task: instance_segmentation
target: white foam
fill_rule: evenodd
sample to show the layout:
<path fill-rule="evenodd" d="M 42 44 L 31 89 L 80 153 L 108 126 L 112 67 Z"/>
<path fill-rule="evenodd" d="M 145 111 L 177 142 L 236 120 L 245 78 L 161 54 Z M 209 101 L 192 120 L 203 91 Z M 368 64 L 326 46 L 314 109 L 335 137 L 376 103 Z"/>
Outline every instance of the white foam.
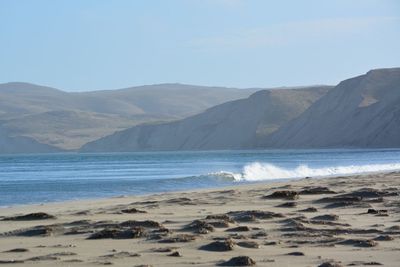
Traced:
<path fill-rule="evenodd" d="M 310 177 L 319 177 L 343 175 L 348 175 L 366 173 L 395 171 L 400 170 L 400 163 L 380 164 L 356 165 L 315 168 L 308 167 L 307 165 L 300 165 L 295 168 L 283 168 L 272 164 L 266 163 L 255 162 L 244 166 L 242 173 L 219 172 L 220 174 L 229 175 L 235 180 L 242 181 L 260 181 L 264 180 L 287 179 Z"/>

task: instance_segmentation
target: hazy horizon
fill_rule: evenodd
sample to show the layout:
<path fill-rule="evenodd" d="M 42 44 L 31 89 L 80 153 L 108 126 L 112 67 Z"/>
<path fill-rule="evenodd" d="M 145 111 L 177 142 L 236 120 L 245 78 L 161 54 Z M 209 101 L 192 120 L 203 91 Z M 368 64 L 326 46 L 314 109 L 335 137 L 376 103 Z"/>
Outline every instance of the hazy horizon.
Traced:
<path fill-rule="evenodd" d="M 133 88 L 147 87 L 151 87 L 169 85 L 191 86 L 198 87 L 221 88 L 228 89 L 253 90 L 276 89 L 299 89 L 309 87 L 330 86 L 334 86 L 337 84 L 321 84 L 299 85 L 285 85 L 273 87 L 235 87 L 219 85 L 208 85 L 190 84 L 175 82 L 177 83 L 166 83 L 146 84 L 136 85 L 118 88 L 113 88 L 91 89 L 87 90 L 83 89 L 79 91 L 70 90 L 63 88 L 52 86 L 45 84 L 40 84 L 34 83 L 27 81 L 10 81 L 8 82 L 0 83 L 1 84 L 15 84 L 19 83 L 24 84 L 29 84 L 37 86 L 41 86 L 55 89 L 60 90 L 64 92 L 71 93 L 87 92 L 106 91 L 121 90 Z"/>
<path fill-rule="evenodd" d="M 26 82 L 58 88 L 69 92 L 80 91 L 106 90 L 153 84 L 176 83 L 205 86 L 215 86 L 239 88 L 263 88 L 301 86 L 324 84 L 334 85 L 347 78 L 363 74 L 371 69 L 397 67 L 400 61 L 398 50 L 400 46 L 400 3 L 396 1 L 339 1 L 331 2 L 311 1 L 295 2 L 285 1 L 277 3 L 265 1 L 222 0 L 190 1 L 120 1 L 116 2 L 100 1 L 4 1 L 0 3 L 0 27 L 3 39 L 0 45 L 0 55 L 2 59 L 0 66 L 0 83 L 15 82 Z"/>

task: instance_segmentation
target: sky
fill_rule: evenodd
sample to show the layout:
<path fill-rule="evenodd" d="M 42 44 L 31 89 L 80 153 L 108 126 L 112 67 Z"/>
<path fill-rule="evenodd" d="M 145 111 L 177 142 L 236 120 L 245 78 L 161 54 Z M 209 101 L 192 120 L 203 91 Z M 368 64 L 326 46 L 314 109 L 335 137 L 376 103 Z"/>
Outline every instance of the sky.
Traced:
<path fill-rule="evenodd" d="M 50 86 L 67 91 L 81 91 L 122 88 L 147 84 L 178 83 L 246 88 L 251 87 L 263 88 L 285 86 L 296 86 L 320 84 L 336 84 L 342 80 L 364 73 L 373 68 L 400 67 L 400 0 L 338 0 L 332 1 L 310 0 L 297 1 L 239 0 L 83 0 L 0 0 L 0 83 L 18 81 Z"/>

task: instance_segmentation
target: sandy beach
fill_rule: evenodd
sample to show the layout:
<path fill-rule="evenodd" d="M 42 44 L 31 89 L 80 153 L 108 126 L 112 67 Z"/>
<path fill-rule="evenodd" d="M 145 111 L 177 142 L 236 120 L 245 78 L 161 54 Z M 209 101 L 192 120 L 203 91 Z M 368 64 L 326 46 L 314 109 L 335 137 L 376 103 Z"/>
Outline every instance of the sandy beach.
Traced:
<path fill-rule="evenodd" d="M 0 209 L 0 264 L 7 266 L 97 266 L 105 265 L 122 266 L 251 266 L 364 266 L 368 265 L 400 266 L 400 173 L 373 174 L 319 179 L 310 178 L 272 183 L 261 183 L 214 189 L 160 194 L 147 196 L 119 197 L 108 199 L 76 201 L 38 205 L 27 205 Z"/>

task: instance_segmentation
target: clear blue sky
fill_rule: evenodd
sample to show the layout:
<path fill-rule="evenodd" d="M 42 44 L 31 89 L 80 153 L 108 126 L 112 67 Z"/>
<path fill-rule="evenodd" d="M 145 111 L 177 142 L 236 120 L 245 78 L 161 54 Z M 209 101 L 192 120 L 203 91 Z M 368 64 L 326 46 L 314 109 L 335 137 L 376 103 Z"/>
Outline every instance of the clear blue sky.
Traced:
<path fill-rule="evenodd" d="M 400 1 L 371 0 L 299 1 L 235 0 L 138 0 L 134 1 L 82 0 L 0 0 L 0 82 L 21 81 L 47 85 L 70 91 L 120 88 L 137 85 L 174 82 L 203 85 L 214 85 L 238 87 L 267 87 L 318 84 L 335 84 L 345 78 L 364 73 L 372 68 L 400 66 Z"/>

